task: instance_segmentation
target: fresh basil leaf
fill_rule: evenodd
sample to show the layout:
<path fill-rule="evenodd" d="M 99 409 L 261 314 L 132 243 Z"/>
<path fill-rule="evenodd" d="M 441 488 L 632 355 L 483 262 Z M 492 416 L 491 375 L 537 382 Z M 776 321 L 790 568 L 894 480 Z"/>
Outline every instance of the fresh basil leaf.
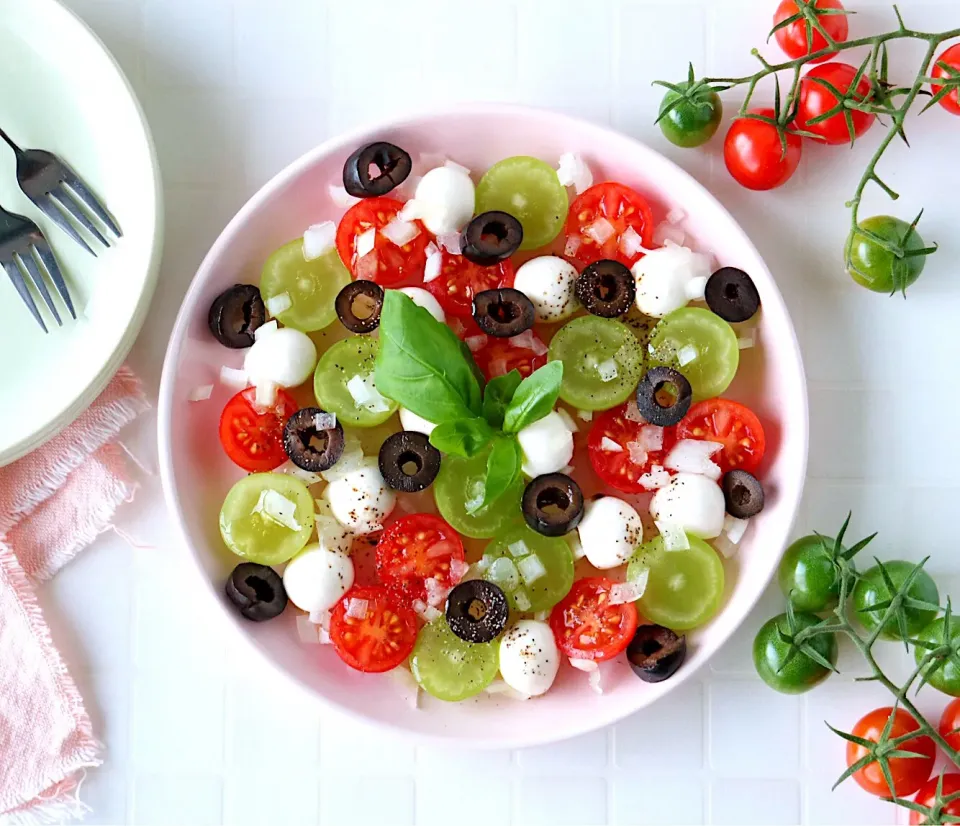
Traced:
<path fill-rule="evenodd" d="M 492 427 L 499 428 L 503 425 L 504 415 L 509 404 L 522 380 L 522 375 L 515 369 L 508 374 L 491 379 L 487 384 L 484 392 L 482 408 L 483 416 Z"/>
<path fill-rule="evenodd" d="M 479 418 L 473 418 L 447 422 L 437 426 L 430 435 L 430 443 L 442 452 L 468 458 L 473 456 L 489 444 L 495 433 L 486 420 Z"/>
<path fill-rule="evenodd" d="M 477 417 L 481 414 L 481 390 L 468 349 L 464 348 L 452 330 L 398 290 L 386 290 L 380 321 L 380 350 L 376 361 L 375 382 L 380 392 L 428 421 L 438 424 Z"/>
<path fill-rule="evenodd" d="M 519 476 L 521 471 L 522 459 L 521 448 L 515 437 L 509 436 L 500 436 L 494 442 L 488 458 L 483 499 L 473 512 L 478 511 L 489 505 L 509 490 Z"/>
<path fill-rule="evenodd" d="M 525 427 L 539 420 L 552 411 L 558 399 L 563 373 L 563 363 L 559 361 L 551 361 L 521 382 L 505 412 L 503 430 L 508 433 L 517 433 Z"/>

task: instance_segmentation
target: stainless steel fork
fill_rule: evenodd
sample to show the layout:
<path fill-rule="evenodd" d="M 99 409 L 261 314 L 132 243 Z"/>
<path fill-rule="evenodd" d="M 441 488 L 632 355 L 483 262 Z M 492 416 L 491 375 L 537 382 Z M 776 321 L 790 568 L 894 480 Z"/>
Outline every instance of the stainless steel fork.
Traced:
<path fill-rule="evenodd" d="M 53 221 L 77 243 L 96 256 L 94 250 L 73 224 L 71 218 L 93 237 L 106 247 L 111 245 L 92 219 L 91 215 L 100 221 L 117 238 L 122 237 L 122 231 L 114 219 L 89 188 L 69 165 L 53 154 L 44 150 L 22 149 L 0 128 L 0 136 L 13 150 L 16 156 L 17 180 L 23 192 L 45 215 Z"/>
<path fill-rule="evenodd" d="M 58 324 L 62 326 L 62 319 L 45 280 L 49 277 L 71 315 L 76 318 L 74 306 L 61 270 L 49 245 L 38 226 L 27 218 L 0 208 L 0 265 L 6 273 L 19 295 L 43 330 L 48 333 L 47 326 L 30 290 L 27 280 L 27 275 Z"/>

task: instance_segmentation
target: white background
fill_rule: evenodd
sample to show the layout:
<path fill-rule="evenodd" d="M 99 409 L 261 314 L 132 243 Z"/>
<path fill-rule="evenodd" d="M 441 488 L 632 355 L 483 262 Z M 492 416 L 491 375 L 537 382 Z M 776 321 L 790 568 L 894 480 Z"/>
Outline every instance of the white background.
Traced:
<path fill-rule="evenodd" d="M 808 484 L 798 530 L 834 531 L 851 507 L 855 534 L 880 530 L 873 550 L 883 556 L 930 560 L 945 592 L 960 582 L 954 514 L 960 487 L 960 444 L 956 426 L 958 212 L 960 122 L 938 110 L 911 124 L 912 152 L 898 146 L 883 166 L 886 179 L 904 194 L 896 206 L 873 200 L 862 214 L 892 210 L 909 220 L 925 205 L 923 235 L 943 245 L 906 301 L 861 291 L 841 272 L 840 255 L 848 219 L 843 206 L 880 134 L 878 127 L 855 150 L 809 148 L 797 177 L 777 193 L 749 194 L 730 182 L 714 147 L 705 151 L 675 149 L 651 126 L 660 94 L 651 80 L 683 78 L 688 60 L 713 74 L 739 74 L 754 65 L 748 49 L 764 44 L 774 0 L 407 0 L 69 0 L 112 49 L 140 94 L 156 138 L 165 183 L 168 227 L 163 271 L 150 317 L 131 359 L 155 396 L 167 337 L 184 291 L 210 243 L 247 197 L 297 155 L 345 128 L 418 107 L 472 99 L 512 100 L 559 108 L 628 132 L 668 154 L 713 190 L 741 221 L 769 263 L 788 301 L 804 351 L 810 390 L 812 437 Z M 746 625 L 700 676 L 654 708 L 607 730 L 559 745 L 510 753 L 437 752 L 367 732 L 285 694 L 284 687 L 248 665 L 209 606 L 168 526 L 155 477 L 124 516 L 123 527 L 134 548 L 114 533 L 102 537 L 43 592 L 45 609 L 107 748 L 103 769 L 91 772 L 82 791 L 97 824 L 180 824 L 503 824 L 892 824 L 894 811 L 849 785 L 829 793 L 842 767 L 842 746 L 821 721 L 845 727 L 886 698 L 877 689 L 852 683 L 858 660 L 845 652 L 846 675 L 801 698 L 780 696 L 766 689 L 753 674 L 748 650 L 756 627 L 783 604 L 771 590 Z M 908 24 L 928 29 L 960 26 L 958 4 L 901 2 Z M 875 0 L 852 0 L 856 35 L 892 27 L 891 10 Z M 928 689 L 920 706 L 937 715 L 945 700 Z M 917 50 L 907 47 L 893 66 L 910 66 Z M 897 662 L 903 653 L 888 647 L 883 660 Z M 150 453 L 148 436 L 134 447 Z"/>

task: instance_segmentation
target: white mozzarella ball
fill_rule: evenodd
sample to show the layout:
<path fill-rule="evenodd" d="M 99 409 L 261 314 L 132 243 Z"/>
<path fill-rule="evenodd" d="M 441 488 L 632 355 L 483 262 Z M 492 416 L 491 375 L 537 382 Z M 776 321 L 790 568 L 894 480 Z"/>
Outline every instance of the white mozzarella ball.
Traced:
<path fill-rule="evenodd" d="M 445 323 L 446 319 L 445 314 L 441 306 L 437 300 L 431 293 L 424 289 L 416 287 L 406 287 L 399 291 L 410 297 L 413 302 L 419 306 L 425 308 L 438 322 Z"/>
<path fill-rule="evenodd" d="M 428 230 L 435 235 L 453 233 L 462 230 L 473 216 L 475 205 L 475 189 L 472 179 L 462 170 L 444 166 L 433 169 L 423 176 L 416 189 L 414 200 L 416 213 Z"/>
<path fill-rule="evenodd" d="M 703 297 L 703 287 L 711 273 L 709 258 L 686 247 L 671 244 L 651 251 L 633 265 L 632 272 L 636 281 L 636 306 L 643 313 L 651 317 L 660 318 L 684 306 L 691 300 Z"/>
<path fill-rule="evenodd" d="M 428 421 L 414 413 L 408 409 L 401 407 L 399 409 L 399 417 L 403 430 L 418 432 L 428 436 L 433 432 L 437 425 Z"/>
<path fill-rule="evenodd" d="M 589 562 L 598 569 L 608 569 L 616 567 L 626 562 L 643 539 L 643 526 L 641 518 L 635 509 L 625 501 L 611 496 L 606 496 L 587 505 L 582 519 L 578 527 L 580 543 Z"/>
<path fill-rule="evenodd" d="M 308 612 L 317 612 L 331 609 L 336 603 L 353 585 L 355 576 L 354 565 L 350 557 L 329 549 L 322 543 L 310 544 L 288 562 L 283 574 L 284 587 L 290 600 L 299 608 Z"/>
<path fill-rule="evenodd" d="M 311 339 L 303 332 L 285 327 L 256 340 L 247 353 L 244 364 L 244 368 L 249 380 L 255 387 L 268 382 L 286 388 L 300 386 L 312 376 L 317 360 L 316 348 Z"/>
<path fill-rule="evenodd" d="M 532 477 L 559 471 L 570 463 L 574 449 L 573 435 L 563 418 L 557 411 L 552 411 L 547 416 L 520 430 L 516 435 L 523 453 L 523 472 Z"/>
<path fill-rule="evenodd" d="M 394 491 L 386 485 L 378 467 L 374 463 L 370 462 L 330 482 L 325 492 L 333 515 L 337 521 L 353 532 L 361 534 L 372 532 L 381 528 L 384 521 L 394 508 L 396 500 Z"/>
<path fill-rule="evenodd" d="M 717 538 L 723 530 L 725 511 L 725 502 L 720 486 L 706 476 L 689 473 L 679 473 L 673 477 L 669 485 L 657 491 L 650 503 L 650 512 L 654 519 L 661 522 L 679 525 L 686 533 L 704 539 Z"/>
<path fill-rule="evenodd" d="M 540 256 L 525 263 L 516 272 L 514 287 L 528 297 L 534 305 L 538 321 L 550 323 L 563 320 L 571 316 L 581 307 L 575 293 L 575 285 L 578 275 L 576 268 L 564 259 L 554 256 Z"/>
<path fill-rule="evenodd" d="M 520 620 L 506 631 L 500 643 L 500 672 L 503 679 L 511 688 L 525 695 L 536 696 L 544 694 L 552 685 L 558 672 L 560 657 L 552 630 L 546 622 L 531 620 Z"/>

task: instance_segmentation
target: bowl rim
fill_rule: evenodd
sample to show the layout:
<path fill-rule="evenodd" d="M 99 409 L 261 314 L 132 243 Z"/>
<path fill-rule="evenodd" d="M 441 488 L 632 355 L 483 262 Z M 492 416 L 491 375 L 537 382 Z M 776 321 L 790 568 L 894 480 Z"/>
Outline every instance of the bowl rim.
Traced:
<path fill-rule="evenodd" d="M 401 117 L 366 123 L 327 139 L 292 162 L 257 190 L 225 226 L 196 271 L 181 303 L 166 350 L 159 389 L 157 425 L 160 478 L 166 503 L 192 564 L 210 590 L 220 609 L 214 613 L 236 628 L 213 583 L 207 577 L 186 528 L 178 494 L 173 483 L 172 422 L 174 366 L 185 339 L 196 299 L 210 270 L 236 230 L 277 191 L 282 189 L 321 158 L 374 138 L 380 131 L 414 127 L 426 120 L 466 115 L 517 116 L 551 119 L 556 125 L 566 124 L 610 138 L 630 143 L 655 157 L 708 199 L 729 221 L 741 242 L 754 252 L 774 286 L 776 299 L 790 322 L 785 340 L 798 368 L 803 409 L 793 438 L 802 441 L 799 479 L 786 532 L 788 537 L 797 519 L 805 485 L 809 448 L 809 400 L 802 355 L 794 326 L 783 297 L 768 266 L 741 225 L 712 192 L 677 163 L 636 138 L 611 127 L 551 109 L 511 103 L 464 103 L 417 110 Z M 654 703 L 669 691 L 639 706 L 618 708 L 614 711 L 580 716 L 581 722 L 566 726 L 558 735 L 544 729 L 480 740 L 433 732 L 418 731 L 391 721 L 371 718 L 333 698 L 320 693 L 274 662 L 247 634 L 240 634 L 244 645 L 293 689 L 358 723 L 407 737 L 416 743 L 449 746 L 453 744 L 478 750 L 529 747 L 570 739 L 613 724 Z M 763 582 L 751 599 L 742 601 L 730 630 L 712 653 L 693 667 L 682 669 L 670 683 L 679 687 L 699 671 L 736 633 L 762 596 L 775 573 L 786 544 L 777 551 Z"/>

